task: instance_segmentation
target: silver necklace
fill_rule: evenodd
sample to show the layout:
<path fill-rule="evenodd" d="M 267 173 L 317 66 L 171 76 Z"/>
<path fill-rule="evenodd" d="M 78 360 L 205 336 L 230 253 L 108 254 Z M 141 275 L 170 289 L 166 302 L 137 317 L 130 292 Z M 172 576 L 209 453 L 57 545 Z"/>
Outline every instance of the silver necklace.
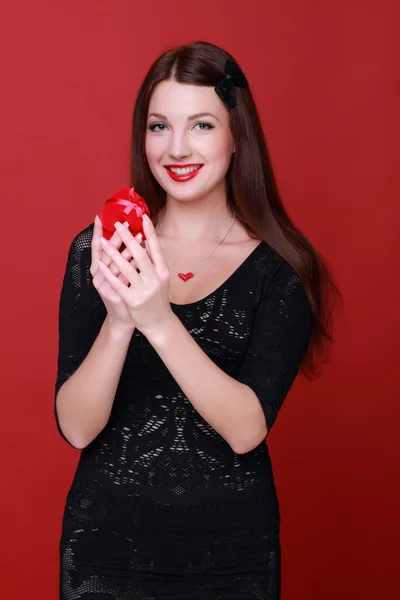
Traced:
<path fill-rule="evenodd" d="M 161 237 L 163 240 L 167 251 L 170 257 L 172 263 L 179 278 L 185 282 L 194 277 L 197 272 L 211 256 L 216 250 L 220 244 L 224 241 L 232 227 L 236 219 L 236 215 L 235 213 L 233 219 L 227 231 L 221 240 L 217 244 L 214 248 L 206 257 L 200 265 L 193 271 L 186 273 L 179 272 L 176 266 L 173 258 L 165 238 L 163 234 L 161 223 L 161 218 L 159 222 Z"/>

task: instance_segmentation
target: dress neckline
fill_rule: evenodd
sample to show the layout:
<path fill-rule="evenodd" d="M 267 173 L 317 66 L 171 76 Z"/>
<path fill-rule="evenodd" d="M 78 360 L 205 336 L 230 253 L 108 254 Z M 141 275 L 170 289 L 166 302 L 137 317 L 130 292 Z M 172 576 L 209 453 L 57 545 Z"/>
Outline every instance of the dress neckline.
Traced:
<path fill-rule="evenodd" d="M 224 281 L 215 289 L 211 292 L 202 298 L 193 302 L 181 304 L 170 302 L 170 306 L 178 308 L 193 307 L 200 304 L 204 302 L 214 295 L 221 291 L 227 284 L 231 282 L 248 262 L 253 259 L 255 254 L 259 251 L 261 247 L 265 245 L 265 242 L 262 240 L 250 253 L 238 266 L 230 276 Z"/>

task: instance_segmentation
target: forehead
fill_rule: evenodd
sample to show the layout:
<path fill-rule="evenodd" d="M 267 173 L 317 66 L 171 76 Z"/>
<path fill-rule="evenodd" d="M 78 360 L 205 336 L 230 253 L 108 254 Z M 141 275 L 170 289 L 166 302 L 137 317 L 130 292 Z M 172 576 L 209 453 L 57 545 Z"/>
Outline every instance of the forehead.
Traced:
<path fill-rule="evenodd" d="M 220 119 L 228 119 L 228 111 L 216 93 L 213 87 L 178 83 L 177 81 L 162 81 L 155 87 L 150 100 L 149 109 L 149 113 L 155 112 L 162 113 L 169 118 L 185 118 L 190 115 L 203 112 L 210 112 Z"/>

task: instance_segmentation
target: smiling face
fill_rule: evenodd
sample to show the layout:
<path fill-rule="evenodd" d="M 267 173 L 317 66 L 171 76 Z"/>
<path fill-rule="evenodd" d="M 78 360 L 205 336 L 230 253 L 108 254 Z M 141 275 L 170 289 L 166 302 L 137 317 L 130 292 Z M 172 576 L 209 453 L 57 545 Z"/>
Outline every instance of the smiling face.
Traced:
<path fill-rule="evenodd" d="M 198 199 L 214 192 L 225 194 L 225 176 L 231 160 L 234 144 L 229 124 L 229 112 L 212 87 L 189 85 L 170 80 L 158 83 L 151 97 L 148 114 L 145 144 L 145 150 L 151 172 L 168 196 L 181 201 Z"/>

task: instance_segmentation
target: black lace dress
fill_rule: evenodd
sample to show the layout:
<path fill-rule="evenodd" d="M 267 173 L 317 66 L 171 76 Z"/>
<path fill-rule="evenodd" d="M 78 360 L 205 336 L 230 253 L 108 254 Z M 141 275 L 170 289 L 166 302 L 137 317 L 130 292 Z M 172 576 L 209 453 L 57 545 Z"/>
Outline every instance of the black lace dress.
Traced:
<path fill-rule="evenodd" d="M 137 329 L 132 336 L 109 421 L 103 431 L 82 451 L 76 472 L 66 500 L 60 546 L 60 597 L 64 600 L 88 599 L 151 600 L 277 600 L 280 596 L 280 577 L 279 508 L 268 449 L 265 442 L 246 454 L 236 454 L 227 443 L 195 410 L 146 338 Z M 215 291 L 200 301 L 184 305 L 172 305 L 173 310 L 205 353 L 226 373 L 251 387 L 259 398 L 269 429 L 273 425 L 280 407 L 296 376 L 311 336 L 311 310 L 303 287 L 293 268 L 263 241 L 227 280 Z M 92 224 L 76 236 L 70 247 L 60 298 L 58 367 L 55 394 L 80 365 L 96 339 L 107 312 L 93 284 L 90 272 Z"/>

